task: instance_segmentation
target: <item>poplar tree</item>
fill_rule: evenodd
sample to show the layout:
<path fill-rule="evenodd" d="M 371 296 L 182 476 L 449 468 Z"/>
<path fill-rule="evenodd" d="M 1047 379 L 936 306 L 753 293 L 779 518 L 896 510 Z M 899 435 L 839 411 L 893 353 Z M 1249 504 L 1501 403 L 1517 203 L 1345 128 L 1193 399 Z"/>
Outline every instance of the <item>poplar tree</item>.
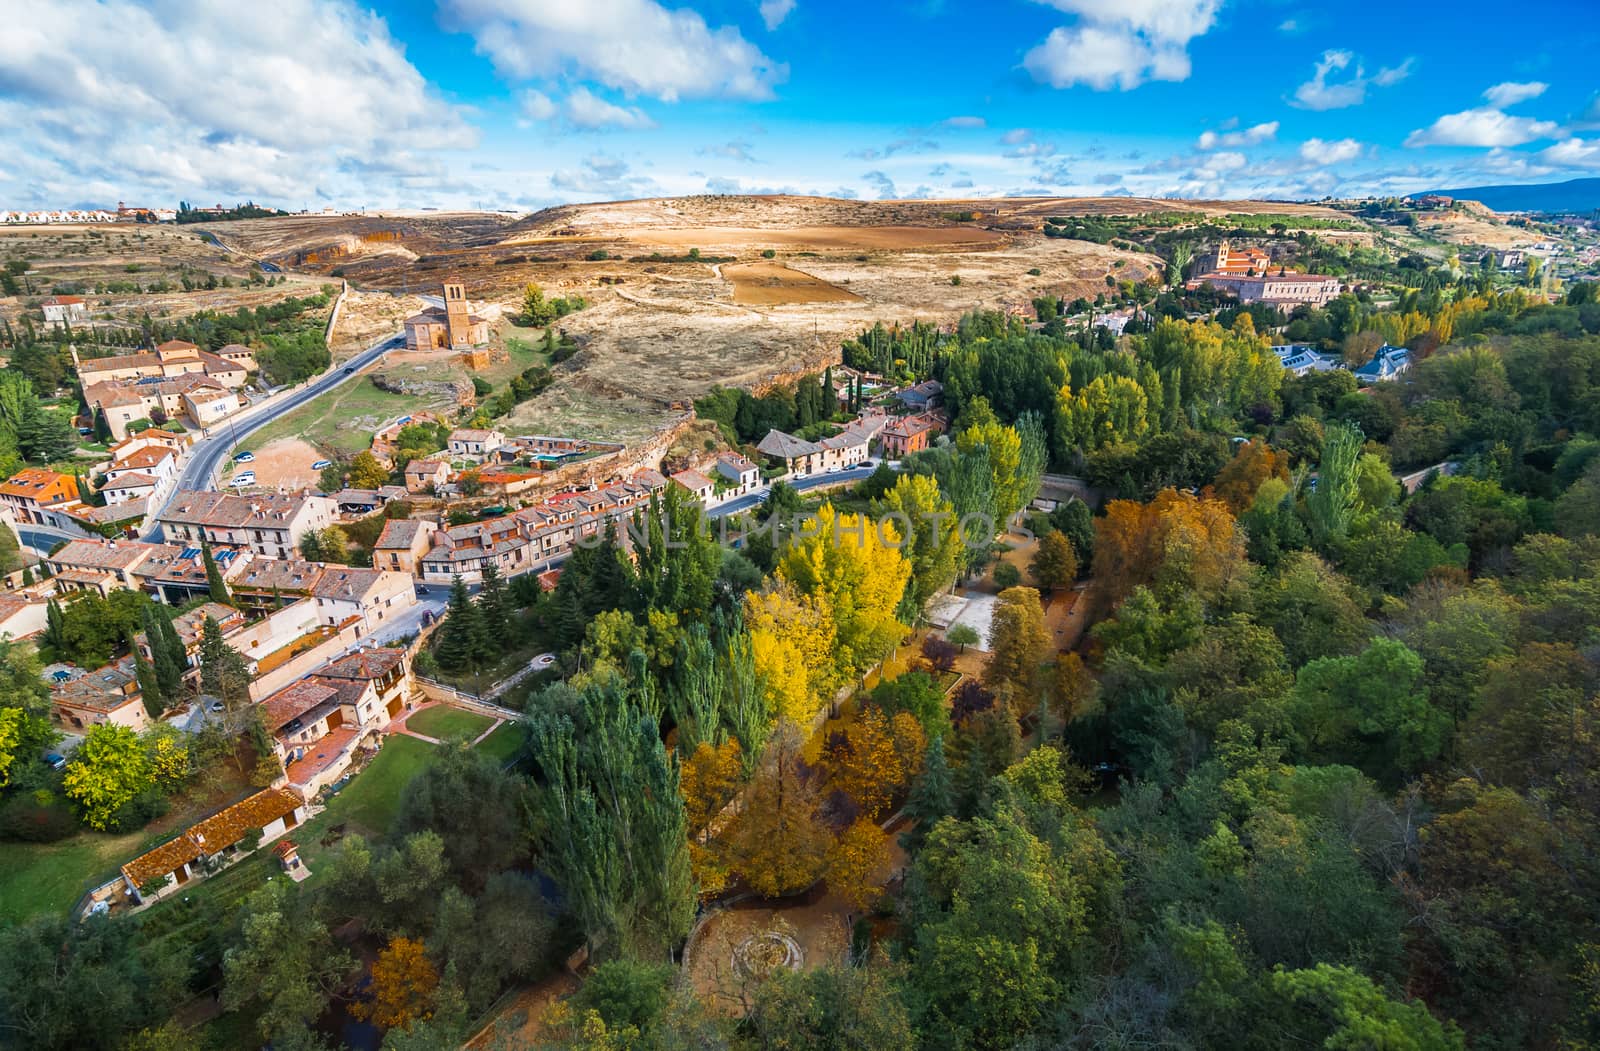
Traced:
<path fill-rule="evenodd" d="M 234 602 L 221 572 L 212 555 L 208 542 L 202 539 L 202 556 L 207 578 L 210 597 L 211 601 L 226 605 L 232 606 Z"/>

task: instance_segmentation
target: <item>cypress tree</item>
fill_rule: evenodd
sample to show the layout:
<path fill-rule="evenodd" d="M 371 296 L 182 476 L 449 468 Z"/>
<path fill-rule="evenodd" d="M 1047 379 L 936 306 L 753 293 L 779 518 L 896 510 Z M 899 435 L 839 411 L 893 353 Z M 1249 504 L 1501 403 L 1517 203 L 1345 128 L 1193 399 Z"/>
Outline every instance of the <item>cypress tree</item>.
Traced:
<path fill-rule="evenodd" d="M 156 672 L 152 665 L 139 650 L 135 649 L 134 654 L 136 676 L 141 692 L 144 707 L 151 718 L 158 718 L 166 708 L 165 698 L 162 693 Z"/>
<path fill-rule="evenodd" d="M 955 806 L 954 786 L 945 754 L 943 739 L 942 735 L 933 737 L 926 750 L 923 772 L 916 782 L 908 798 L 905 810 L 907 816 L 913 819 L 900 838 L 900 845 L 909 852 L 914 852 L 921 847 L 934 826 L 940 819 L 953 813 Z"/>
<path fill-rule="evenodd" d="M 211 601 L 222 604 L 232 606 L 234 603 L 223 576 L 212 555 L 208 542 L 202 539 L 202 557 L 205 568 Z"/>
<path fill-rule="evenodd" d="M 23 586 L 30 586 L 35 583 L 34 577 L 31 566 L 25 565 L 22 572 L 22 582 Z"/>
<path fill-rule="evenodd" d="M 435 656 L 440 666 L 448 670 L 476 669 L 487 647 L 481 622 L 479 609 L 474 605 L 460 576 L 456 575 L 452 580 L 451 593 Z"/>
<path fill-rule="evenodd" d="M 64 640 L 64 616 L 60 606 L 56 599 L 50 598 L 47 604 L 47 624 L 44 634 L 45 640 L 50 647 L 58 652 L 61 648 Z"/>
<path fill-rule="evenodd" d="M 823 404 L 822 415 L 825 419 L 831 418 L 838 412 L 838 402 L 834 387 L 832 366 L 828 365 L 825 370 L 822 381 Z"/>
<path fill-rule="evenodd" d="M 182 689 L 182 673 L 186 662 L 180 648 L 175 652 L 170 639 L 174 633 L 169 621 L 153 605 L 144 607 L 141 613 L 142 625 L 151 654 L 151 663 L 161 695 L 167 699 L 176 698 Z"/>

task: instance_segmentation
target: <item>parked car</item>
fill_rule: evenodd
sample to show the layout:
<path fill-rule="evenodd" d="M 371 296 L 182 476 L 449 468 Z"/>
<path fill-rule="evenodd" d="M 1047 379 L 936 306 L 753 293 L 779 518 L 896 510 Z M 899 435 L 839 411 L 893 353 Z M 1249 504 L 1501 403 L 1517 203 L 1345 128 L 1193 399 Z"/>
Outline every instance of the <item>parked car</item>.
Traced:
<path fill-rule="evenodd" d="M 233 456 L 234 461 L 240 463 L 246 463 L 253 462 L 255 458 L 253 452 L 247 451 L 239 451 Z"/>
<path fill-rule="evenodd" d="M 218 700 L 212 700 L 206 707 L 207 712 L 214 714 L 221 713 L 225 710 L 222 701 Z"/>
<path fill-rule="evenodd" d="M 256 484 L 256 477 L 254 471 L 244 471 L 233 477 L 230 484 L 234 487 L 241 488 Z"/>
<path fill-rule="evenodd" d="M 327 459 L 319 459 L 311 465 L 311 469 L 320 471 L 329 467 L 332 466 L 332 461 Z"/>
<path fill-rule="evenodd" d="M 43 760 L 51 769 L 60 770 L 64 768 L 66 764 L 66 760 L 64 756 L 58 753 L 50 752 L 43 755 Z"/>

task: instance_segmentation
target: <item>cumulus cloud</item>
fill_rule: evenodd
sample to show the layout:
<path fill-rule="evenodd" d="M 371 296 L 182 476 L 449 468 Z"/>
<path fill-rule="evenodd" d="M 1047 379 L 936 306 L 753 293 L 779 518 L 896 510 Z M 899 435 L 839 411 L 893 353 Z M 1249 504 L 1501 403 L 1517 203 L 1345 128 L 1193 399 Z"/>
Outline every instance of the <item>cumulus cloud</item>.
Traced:
<path fill-rule="evenodd" d="M 970 115 L 961 115 L 948 118 L 942 122 L 942 126 L 953 129 L 981 129 L 988 125 L 984 117 Z"/>
<path fill-rule="evenodd" d="M 670 10 L 653 0 L 586 0 L 582 3 L 553 3 L 546 0 L 441 0 L 441 19 L 450 28 L 467 32 L 503 76 L 520 79 L 579 76 L 632 95 L 645 95 L 669 102 L 694 96 L 767 100 L 787 74 L 786 66 L 767 57 L 732 25 L 712 29 L 701 15 L 687 8 Z"/>
<path fill-rule="evenodd" d="M 776 30 L 794 9 L 796 5 L 796 0 L 763 0 L 759 5 L 759 12 L 768 31 Z"/>
<path fill-rule="evenodd" d="M 1503 83 L 1487 89 L 1484 94 L 1487 105 L 1441 116 L 1428 128 L 1414 130 L 1403 142 L 1408 147 L 1438 146 L 1509 147 L 1558 136 L 1561 129 L 1556 122 L 1503 113 L 1505 107 L 1536 97 L 1543 92 L 1545 85 L 1540 83 Z"/>
<path fill-rule="evenodd" d="M 1276 120 L 1255 125 L 1243 130 L 1218 132 L 1210 130 L 1203 131 L 1197 140 L 1197 147 L 1202 150 L 1209 150 L 1221 147 L 1237 148 L 1261 144 L 1275 138 L 1280 125 Z"/>
<path fill-rule="evenodd" d="M 631 129 L 645 129 L 657 127 L 655 122 L 641 110 L 636 107 L 619 106 L 594 95 L 588 88 L 580 86 L 566 98 L 563 109 L 568 120 L 575 128 L 590 129 L 610 128 Z"/>
<path fill-rule="evenodd" d="M 129 0 L 60 0 L 47 4 L 12 5 L 0 44 L 0 124 L 6 128 L 10 171 L 0 182 L 5 198 L 17 203 L 107 202 L 145 192 L 169 202 L 180 195 L 298 201 L 347 188 L 358 171 L 373 181 L 359 188 L 364 196 L 409 179 L 440 178 L 443 166 L 417 149 L 471 147 L 477 140 L 462 111 L 443 100 L 409 62 L 382 19 L 343 0 L 287 0 L 275 5 L 237 5 L 214 0 L 172 0 L 155 11 Z"/>
<path fill-rule="evenodd" d="M 1360 142 L 1351 138 L 1329 141 L 1318 138 L 1311 138 L 1302 143 L 1298 152 L 1300 159 L 1311 165 L 1325 166 L 1348 162 L 1361 156 L 1365 148 Z"/>
<path fill-rule="evenodd" d="M 1051 6 L 1077 18 L 1073 24 L 1056 28 L 1024 57 L 1023 67 L 1038 81 L 1060 89 L 1082 83 L 1096 90 L 1130 90 L 1149 80 L 1182 81 L 1191 73 L 1187 44 L 1211 29 L 1223 0 L 1041 0 Z"/>
<path fill-rule="evenodd" d="M 1571 137 L 1539 151 L 1537 155 L 1538 161 L 1546 165 L 1562 168 L 1600 168 L 1600 140 L 1586 140 L 1575 137 Z"/>
<path fill-rule="evenodd" d="M 1325 51 L 1315 65 L 1312 79 L 1298 86 L 1292 98 L 1292 104 L 1304 109 L 1323 111 L 1361 105 L 1365 100 L 1369 86 L 1388 87 L 1400 82 L 1409 76 L 1414 59 L 1408 58 L 1397 66 L 1382 68 L 1369 78 L 1360 60 L 1353 52 L 1343 49 L 1330 49 Z"/>
<path fill-rule="evenodd" d="M 1541 82 L 1504 82 L 1486 90 L 1483 95 L 1491 108 L 1502 109 L 1539 97 L 1547 90 L 1548 84 Z"/>

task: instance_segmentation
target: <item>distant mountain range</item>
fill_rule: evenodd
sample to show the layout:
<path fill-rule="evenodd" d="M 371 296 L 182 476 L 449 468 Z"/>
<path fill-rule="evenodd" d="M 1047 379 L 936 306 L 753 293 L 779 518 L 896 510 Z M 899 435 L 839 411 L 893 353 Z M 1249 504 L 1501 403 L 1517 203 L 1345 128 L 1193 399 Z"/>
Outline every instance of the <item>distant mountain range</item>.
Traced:
<path fill-rule="evenodd" d="M 1433 194 L 1478 201 L 1494 211 L 1515 211 L 1585 213 L 1600 209 L 1600 178 L 1581 178 L 1558 183 L 1518 185 L 1498 185 L 1428 191 Z"/>

